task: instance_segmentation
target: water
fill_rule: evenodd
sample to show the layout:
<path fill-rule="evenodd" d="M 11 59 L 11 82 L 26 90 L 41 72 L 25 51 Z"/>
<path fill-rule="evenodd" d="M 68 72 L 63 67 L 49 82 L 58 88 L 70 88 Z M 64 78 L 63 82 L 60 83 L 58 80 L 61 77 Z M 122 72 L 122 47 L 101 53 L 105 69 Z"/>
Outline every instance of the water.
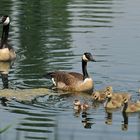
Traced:
<path fill-rule="evenodd" d="M 102 62 L 92 63 L 88 63 L 88 70 L 95 83 L 95 89 L 101 89 L 108 85 L 112 85 L 115 91 L 120 91 L 131 92 L 134 99 L 137 98 L 138 90 L 140 87 L 140 65 L 139 58 L 140 50 L 139 46 L 140 42 L 140 15 L 139 10 L 140 4 L 139 0 L 74 0 L 61 0 L 57 1 L 53 0 L 46 0 L 36 1 L 32 0 L 28 1 L 14 0 L 1 0 L 0 5 L 0 15 L 7 14 L 11 16 L 11 23 L 9 41 L 13 46 L 17 53 L 17 58 L 9 73 L 9 83 L 11 88 L 18 89 L 25 89 L 41 87 L 50 87 L 51 82 L 41 77 L 45 72 L 55 70 L 69 70 L 81 72 L 81 56 L 84 52 L 89 51 L 95 56 L 96 60 L 103 60 Z M 124 124 L 124 118 L 120 110 L 115 111 L 111 114 L 108 115 L 105 111 L 102 104 L 96 107 L 92 105 L 92 102 L 90 96 L 81 94 L 56 95 L 55 91 L 50 90 L 51 95 L 41 96 L 32 101 L 20 102 L 13 100 L 8 102 L 7 106 L 1 105 L 0 114 L 0 133 L 1 131 L 0 140 L 8 139 L 22 140 L 27 139 L 33 140 L 35 139 L 44 140 L 49 139 L 53 140 L 55 139 L 60 140 L 65 138 L 65 140 L 82 140 L 89 139 L 104 140 L 108 139 L 121 140 L 138 140 L 140 137 L 139 131 L 140 127 L 140 114 L 135 114 L 128 116 L 128 126 Z M 77 113 L 73 111 L 73 101 L 78 98 L 83 101 L 88 101 L 91 107 L 87 112 L 87 114 Z M 0 80 L 0 87 L 2 87 L 2 83 Z M 5 128 L 6 132 L 1 130 Z M 0 27 L 0 32 L 3 30 Z"/>

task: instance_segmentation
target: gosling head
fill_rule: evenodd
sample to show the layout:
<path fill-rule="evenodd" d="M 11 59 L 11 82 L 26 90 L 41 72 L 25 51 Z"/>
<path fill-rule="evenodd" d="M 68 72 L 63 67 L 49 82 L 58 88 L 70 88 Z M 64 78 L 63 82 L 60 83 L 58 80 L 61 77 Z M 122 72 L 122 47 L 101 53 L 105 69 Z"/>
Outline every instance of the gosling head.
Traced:
<path fill-rule="evenodd" d="M 112 92 L 106 92 L 106 97 L 108 98 L 112 98 Z"/>
<path fill-rule="evenodd" d="M 108 86 L 107 88 L 106 86 L 105 94 L 108 99 L 110 97 L 111 99 L 113 90 L 112 86 Z"/>
<path fill-rule="evenodd" d="M 111 92 L 113 92 L 113 87 L 111 86 L 107 86 L 106 89 L 106 91 Z"/>
<path fill-rule="evenodd" d="M 0 22 L 2 24 L 4 25 L 2 26 L 6 26 L 10 24 L 10 19 L 8 15 L 5 15 L 1 17 Z"/>
<path fill-rule="evenodd" d="M 96 91 L 92 94 L 92 98 L 95 100 L 99 100 L 100 95 L 98 91 Z"/>
<path fill-rule="evenodd" d="M 87 52 L 83 54 L 82 59 L 82 60 L 86 62 L 91 61 L 95 62 L 95 60 L 92 55 L 91 53 Z"/>
<path fill-rule="evenodd" d="M 123 102 L 124 104 L 128 103 L 129 99 L 130 98 L 123 98 Z"/>

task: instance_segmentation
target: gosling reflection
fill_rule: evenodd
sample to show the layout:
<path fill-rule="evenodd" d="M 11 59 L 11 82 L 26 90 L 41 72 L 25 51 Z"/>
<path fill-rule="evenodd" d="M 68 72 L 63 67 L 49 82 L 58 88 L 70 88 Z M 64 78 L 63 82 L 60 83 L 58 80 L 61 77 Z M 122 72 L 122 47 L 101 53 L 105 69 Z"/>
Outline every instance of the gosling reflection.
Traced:
<path fill-rule="evenodd" d="M 11 62 L 0 62 L 0 72 L 3 85 L 3 89 L 5 89 L 9 88 L 9 83 L 8 76 L 11 65 Z"/>
<path fill-rule="evenodd" d="M 105 109 L 106 113 L 106 118 L 105 123 L 109 125 L 112 125 L 112 119 L 113 115 L 112 111 L 106 110 Z"/>
<path fill-rule="evenodd" d="M 84 128 L 88 129 L 92 128 L 90 127 L 95 123 L 92 122 L 92 118 L 87 117 L 90 115 L 87 113 L 87 111 L 90 107 L 88 103 L 87 102 L 81 103 L 80 100 L 78 100 L 76 99 L 73 104 L 74 108 L 73 106 L 74 112 L 74 116 L 79 117 L 80 117 L 80 113 L 81 114 L 82 120 L 81 121 L 83 125 Z"/>
<path fill-rule="evenodd" d="M 86 112 L 82 112 L 82 121 L 81 121 L 83 125 L 83 127 L 87 129 L 91 129 L 91 126 L 95 123 L 92 122 L 92 118 L 90 118 L 88 117 L 88 113 Z"/>
<path fill-rule="evenodd" d="M 122 115 L 124 120 L 122 125 L 122 129 L 123 131 L 127 131 L 128 129 L 128 116 L 126 112 L 122 112 Z"/>
<path fill-rule="evenodd" d="M 76 99 L 73 103 L 73 106 L 75 113 L 74 112 L 75 116 L 79 116 L 81 112 L 86 112 L 89 108 L 89 104 L 87 102 L 81 103 L 80 100 Z"/>

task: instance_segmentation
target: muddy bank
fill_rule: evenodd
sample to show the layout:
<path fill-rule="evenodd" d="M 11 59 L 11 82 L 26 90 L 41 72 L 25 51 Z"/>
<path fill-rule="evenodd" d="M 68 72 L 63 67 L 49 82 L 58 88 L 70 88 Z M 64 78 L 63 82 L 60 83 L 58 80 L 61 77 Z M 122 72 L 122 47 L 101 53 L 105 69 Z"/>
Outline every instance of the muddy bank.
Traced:
<path fill-rule="evenodd" d="M 40 96 L 51 94 L 49 90 L 50 89 L 44 88 L 38 88 L 36 89 L 26 89 L 22 90 L 18 89 L 17 90 L 11 89 L 6 89 L 0 90 L 0 97 L 6 97 L 8 99 L 15 99 L 19 101 L 24 101 L 22 100 L 30 101 L 35 98 L 35 97 Z"/>

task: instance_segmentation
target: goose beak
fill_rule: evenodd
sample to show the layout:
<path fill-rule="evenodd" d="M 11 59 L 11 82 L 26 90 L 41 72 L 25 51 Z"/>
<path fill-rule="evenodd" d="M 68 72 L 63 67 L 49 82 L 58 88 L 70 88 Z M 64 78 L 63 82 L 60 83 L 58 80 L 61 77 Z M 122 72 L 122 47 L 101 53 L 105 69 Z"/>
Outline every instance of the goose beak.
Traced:
<path fill-rule="evenodd" d="M 95 62 L 97 61 L 92 57 L 91 56 L 90 61 Z"/>

